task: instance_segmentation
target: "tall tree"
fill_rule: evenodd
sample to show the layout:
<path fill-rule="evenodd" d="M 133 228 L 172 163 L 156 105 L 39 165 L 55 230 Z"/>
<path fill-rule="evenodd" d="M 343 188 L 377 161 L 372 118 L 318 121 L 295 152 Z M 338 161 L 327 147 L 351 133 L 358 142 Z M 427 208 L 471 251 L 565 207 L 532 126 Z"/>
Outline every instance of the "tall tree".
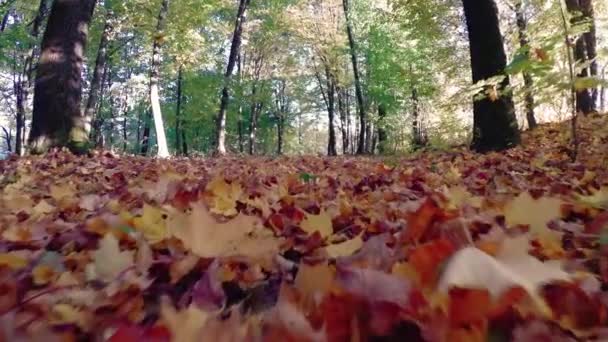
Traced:
<path fill-rule="evenodd" d="M 584 34 L 584 37 L 586 48 L 587 57 L 590 62 L 589 71 L 590 76 L 597 77 L 599 70 L 597 58 L 597 29 L 595 19 L 595 12 L 592 0 L 580 0 L 580 4 L 583 17 L 590 25 L 589 31 Z M 591 89 L 593 106 L 592 110 L 594 110 L 598 99 L 598 88 Z"/>
<path fill-rule="evenodd" d="M 181 65 L 178 69 L 177 87 L 176 96 L 176 109 L 175 132 L 175 144 L 177 153 L 186 156 L 187 154 L 187 144 L 183 122 L 182 111 L 183 85 L 183 68 Z"/>
<path fill-rule="evenodd" d="M 85 114 L 86 120 L 93 123 L 91 139 L 96 144 L 99 140 L 101 125 L 101 120 L 96 114 L 101 95 L 106 74 L 106 62 L 108 55 L 108 45 L 113 27 L 112 26 L 112 12 L 108 10 L 105 17 L 105 21 L 99 45 L 89 92 L 89 95 L 85 109 Z"/>
<path fill-rule="evenodd" d="M 26 59 L 24 64 L 22 73 L 15 79 L 14 85 L 14 89 L 16 100 L 16 116 L 15 153 L 19 155 L 23 155 L 23 148 L 25 137 L 26 108 L 28 101 L 30 92 L 33 85 L 35 65 L 35 61 L 39 53 L 39 49 L 37 47 L 37 43 L 39 38 L 42 25 L 48 11 L 47 0 L 40 0 L 37 13 L 31 25 L 31 29 L 29 33 L 32 39 L 29 45 Z"/>
<path fill-rule="evenodd" d="M 229 102 L 230 92 L 230 82 L 238 56 L 242 40 L 243 24 L 244 26 L 246 12 L 251 0 L 240 0 L 235 21 L 233 34 L 230 52 L 226 69 L 224 76 L 224 85 L 221 93 L 220 108 L 216 120 L 215 145 L 215 152 L 221 156 L 227 153 L 225 144 L 226 134 L 226 116 Z"/>
<path fill-rule="evenodd" d="M 575 64 L 582 64 L 590 61 L 588 54 L 590 45 L 593 58 L 595 58 L 595 34 L 593 30 L 593 34 L 589 33 L 576 37 L 573 45 Z M 592 15 L 593 11 L 591 5 L 586 3 L 587 0 L 566 0 L 566 7 L 571 16 L 571 24 L 574 26 L 591 18 L 586 16 L 582 6 L 585 2 L 587 12 L 590 10 Z M 595 110 L 595 106 L 592 91 L 588 89 L 576 89 L 576 111 L 585 114 L 591 113 Z M 590 70 L 587 68 L 583 68 L 576 77 L 581 78 L 585 78 L 590 76 Z M 596 65 L 591 72 L 597 74 L 597 65 Z"/>
<path fill-rule="evenodd" d="M 530 51 L 527 29 L 528 23 L 525 12 L 525 0 L 520 0 L 515 4 L 514 8 L 516 16 L 516 20 L 520 45 L 520 48 L 524 50 L 527 56 L 529 57 Z M 529 128 L 533 129 L 537 127 L 537 123 L 534 110 L 535 106 L 533 91 L 534 82 L 532 76 L 529 72 L 525 71 L 523 73 L 524 84 L 526 116 Z"/>
<path fill-rule="evenodd" d="M 76 152 L 83 152 L 88 146 L 88 125 L 80 107 L 82 92 L 82 85 L 83 53 L 85 49 L 88 33 L 88 28 L 96 2 L 95 0 L 54 0 L 42 43 L 40 61 L 37 69 L 34 98 L 33 120 L 29 141 L 31 153 L 43 153 L 52 147 L 61 146 L 67 146 Z"/>
<path fill-rule="evenodd" d="M 494 88 L 486 87 L 486 93 L 494 93 L 494 97 L 487 94 L 479 94 L 474 101 L 474 131 L 472 147 L 479 152 L 486 152 L 494 150 L 502 150 L 518 145 L 520 138 L 512 97 L 506 90 L 509 85 L 509 80 L 504 73 L 506 65 L 506 57 L 499 25 L 498 11 L 494 0 L 463 0 L 470 44 L 471 63 L 473 82 L 476 83 L 494 77 L 504 75 L 504 80 Z"/>
<path fill-rule="evenodd" d="M 155 126 L 156 137 L 158 149 L 157 156 L 163 158 L 170 156 L 167 143 L 160 103 L 159 88 L 162 43 L 164 39 L 164 31 L 166 27 L 166 22 L 169 6 L 169 0 L 162 0 L 158 16 L 156 31 L 154 38 L 150 75 L 149 94 L 152 108 L 151 112 Z M 149 146 L 150 124 L 150 112 L 148 112 L 148 117 L 145 124 L 142 150 L 142 154 L 147 153 Z"/>
<path fill-rule="evenodd" d="M 355 87 L 359 116 L 360 132 L 357 150 L 357 154 L 364 154 L 366 151 L 366 139 L 369 139 L 366 134 L 367 122 L 367 116 L 361 81 L 361 77 L 359 69 L 357 54 L 357 47 L 351 20 L 349 0 L 343 0 L 343 7 L 346 21 L 346 25 L 352 65 L 355 82 Z"/>

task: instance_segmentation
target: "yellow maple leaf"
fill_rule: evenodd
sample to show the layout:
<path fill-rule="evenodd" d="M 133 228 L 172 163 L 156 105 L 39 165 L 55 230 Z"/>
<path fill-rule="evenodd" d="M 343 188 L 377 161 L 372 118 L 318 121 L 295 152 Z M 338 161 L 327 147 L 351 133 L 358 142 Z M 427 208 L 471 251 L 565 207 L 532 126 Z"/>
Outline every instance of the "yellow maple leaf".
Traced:
<path fill-rule="evenodd" d="M 521 194 L 508 204 L 505 208 L 504 214 L 506 219 L 507 226 L 522 225 L 528 225 L 532 234 L 546 235 L 550 232 L 546 225 L 551 221 L 561 217 L 561 208 L 562 202 L 559 198 L 543 197 L 537 200 L 535 200 L 526 192 Z"/>
<path fill-rule="evenodd" d="M 608 209 L 608 188 L 605 187 L 595 192 L 589 196 L 578 196 L 579 201 L 585 204 L 594 208 L 601 209 Z"/>
<path fill-rule="evenodd" d="M 222 176 L 218 176 L 207 185 L 206 190 L 212 195 L 210 209 L 212 213 L 220 214 L 226 216 L 232 216 L 238 213 L 236 209 L 237 202 L 243 194 L 243 189 L 239 183 L 235 182 L 228 184 Z"/>
<path fill-rule="evenodd" d="M 73 197 L 76 192 L 76 190 L 73 185 L 72 185 L 68 183 L 63 183 L 65 184 L 54 184 L 49 186 L 49 193 L 54 200 L 56 201 L 60 201 L 65 198 Z"/>
<path fill-rule="evenodd" d="M 364 242 L 362 238 L 363 234 L 363 233 L 354 238 L 341 243 L 328 245 L 325 249 L 329 257 L 334 258 L 350 256 L 362 248 Z"/>
<path fill-rule="evenodd" d="M 323 211 L 318 215 L 307 214 L 304 220 L 300 223 L 300 228 L 306 232 L 311 235 L 318 231 L 323 238 L 327 238 L 333 234 L 333 229 L 332 218 L 327 212 Z"/>
<path fill-rule="evenodd" d="M 162 210 L 156 207 L 151 206 L 145 203 L 143 207 L 142 215 L 133 219 L 133 223 L 136 229 L 142 232 L 146 240 L 153 244 L 161 241 L 168 237 L 168 235 L 165 220 L 167 214 Z"/>
<path fill-rule="evenodd" d="M 217 222 L 202 203 L 193 203 L 191 213 L 174 212 L 170 213 L 167 223 L 168 230 L 172 236 L 180 240 L 186 248 L 201 257 L 223 257 L 234 256 L 262 257 L 277 254 L 281 240 L 275 237 L 272 231 L 263 227 L 257 217 L 241 215 L 225 223 Z"/>
<path fill-rule="evenodd" d="M 318 293 L 325 293 L 330 291 L 334 282 L 336 271 L 334 267 L 330 266 L 326 263 L 315 265 L 302 264 L 299 269 L 294 284 L 303 296 L 312 296 Z"/>
<path fill-rule="evenodd" d="M 189 306 L 186 310 L 176 311 L 174 307 L 167 300 L 163 300 L 161 306 L 161 318 L 171 333 L 172 337 L 172 341 L 179 342 L 188 342 L 200 340 L 202 330 L 210 316 L 209 314 L 197 308 L 193 305 Z"/>
<path fill-rule="evenodd" d="M 469 204 L 474 207 L 478 208 L 482 206 L 482 198 L 477 196 L 473 196 L 464 186 L 456 186 L 449 188 L 446 192 L 446 196 L 449 202 L 448 205 L 448 209 L 457 209 L 461 207 L 465 204 Z"/>

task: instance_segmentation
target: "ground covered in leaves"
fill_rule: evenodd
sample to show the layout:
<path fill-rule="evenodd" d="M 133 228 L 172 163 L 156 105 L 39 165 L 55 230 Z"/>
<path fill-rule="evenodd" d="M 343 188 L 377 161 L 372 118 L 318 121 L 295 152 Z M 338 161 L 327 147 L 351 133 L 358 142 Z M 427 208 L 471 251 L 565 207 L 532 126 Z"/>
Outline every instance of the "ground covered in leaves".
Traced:
<path fill-rule="evenodd" d="M 476 155 L 467 151 L 429 152 L 405 159 L 376 159 L 300 157 L 272 159 L 228 158 L 200 160 L 178 159 L 164 160 L 99 153 L 81 158 L 62 152 L 0 162 L 0 341 L 38 340 L 51 341 L 358 341 L 542 341 L 607 340 L 608 314 L 608 120 L 601 116 L 584 118 L 579 133 L 582 139 L 578 162 L 571 163 L 568 125 L 547 125 L 525 137 L 524 146 L 501 154 Z"/>

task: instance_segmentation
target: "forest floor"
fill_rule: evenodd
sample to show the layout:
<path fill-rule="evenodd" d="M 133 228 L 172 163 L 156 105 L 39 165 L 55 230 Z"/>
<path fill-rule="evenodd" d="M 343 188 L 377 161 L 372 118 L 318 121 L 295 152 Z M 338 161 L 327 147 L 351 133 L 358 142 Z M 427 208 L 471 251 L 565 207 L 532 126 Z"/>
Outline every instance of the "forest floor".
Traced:
<path fill-rule="evenodd" d="M 102 153 L 80 158 L 64 152 L 0 161 L 0 341 L 64 339 L 126 341 L 236 341 L 249 340 L 286 341 L 419 341 L 540 341 L 605 340 L 608 336 L 608 187 L 608 117 L 596 115 L 580 119 L 580 150 L 577 163 L 570 162 L 570 124 L 548 124 L 525 136 L 522 146 L 506 152 L 478 155 L 465 150 L 422 153 L 412 158 L 323 158 L 317 157 L 186 159 L 159 160 Z"/>

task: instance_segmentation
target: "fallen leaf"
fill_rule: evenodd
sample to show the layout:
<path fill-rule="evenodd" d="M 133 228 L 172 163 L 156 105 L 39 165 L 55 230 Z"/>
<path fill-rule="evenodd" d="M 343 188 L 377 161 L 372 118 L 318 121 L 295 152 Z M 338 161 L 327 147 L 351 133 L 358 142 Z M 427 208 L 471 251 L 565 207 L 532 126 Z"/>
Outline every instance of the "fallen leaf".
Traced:
<path fill-rule="evenodd" d="M 495 258 L 476 248 L 470 247 L 463 249 L 452 256 L 445 268 L 438 287 L 442 292 L 447 293 L 453 287 L 487 289 L 494 299 L 498 298 L 507 290 L 514 287 L 520 287 L 526 290 L 541 308 L 546 307 L 539 295 L 541 285 L 558 280 L 569 280 L 570 276 L 562 270 L 558 263 L 544 263 L 522 251 L 528 243 L 528 238 L 524 236 L 519 238 L 507 239 L 505 243 L 507 245 Z"/>
<path fill-rule="evenodd" d="M 180 240 L 186 248 L 201 257 L 220 257 L 237 256 L 259 257 L 270 256 L 278 253 L 281 240 L 275 237 L 272 231 L 264 228 L 257 217 L 241 215 L 225 223 L 220 223 L 215 220 L 202 203 L 196 203 L 192 205 L 192 210 L 189 214 L 178 212 L 171 214 L 167 222 L 167 226 L 172 236 Z"/>
<path fill-rule="evenodd" d="M 133 219 L 133 223 L 136 229 L 142 232 L 147 241 L 153 244 L 162 241 L 168 237 L 168 232 L 166 226 L 165 219 L 167 215 L 163 210 L 146 204 L 144 204 L 141 216 L 139 216 Z"/>
<path fill-rule="evenodd" d="M 362 248 L 364 244 L 362 237 L 363 232 L 354 238 L 340 243 L 334 244 L 329 245 L 324 248 L 330 258 L 336 258 L 352 256 L 356 252 Z"/>
<path fill-rule="evenodd" d="M 89 279 L 97 279 L 109 282 L 115 280 L 120 273 L 131 267 L 134 263 L 134 259 L 133 252 L 129 251 L 120 251 L 118 240 L 110 233 L 108 233 L 100 240 L 98 249 L 92 253 L 93 259 L 93 263 L 87 265 L 87 275 Z"/>
<path fill-rule="evenodd" d="M 307 214 L 303 221 L 300 224 L 300 228 L 306 232 L 310 235 L 314 234 L 315 232 L 319 232 L 322 238 L 327 238 L 333 234 L 332 218 L 327 212 L 323 211 L 318 215 Z"/>
<path fill-rule="evenodd" d="M 237 214 L 236 205 L 243 193 L 242 187 L 239 183 L 235 182 L 228 184 L 222 176 L 218 176 L 207 185 L 206 190 L 212 194 L 210 210 L 213 213 L 220 214 L 226 216 L 233 216 Z"/>

